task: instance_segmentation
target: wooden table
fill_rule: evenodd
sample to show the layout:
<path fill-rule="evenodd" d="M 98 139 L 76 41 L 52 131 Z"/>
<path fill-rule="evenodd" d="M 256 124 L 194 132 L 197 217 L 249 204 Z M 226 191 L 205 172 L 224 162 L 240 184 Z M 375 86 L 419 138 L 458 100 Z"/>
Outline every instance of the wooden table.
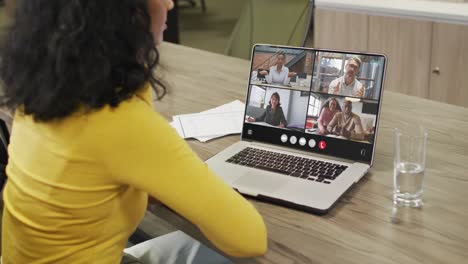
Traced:
<path fill-rule="evenodd" d="M 262 215 L 267 225 L 269 240 L 269 252 L 263 257 L 244 261 L 250 263 L 467 263 L 468 251 L 468 109 L 385 91 L 374 167 L 326 216 L 318 216 L 256 201 L 251 201 Z M 238 99 L 244 101 L 247 91 L 249 65 L 247 61 L 166 43 L 160 47 L 163 76 L 169 86 L 169 95 L 156 104 L 156 109 L 170 120 L 173 115 L 202 111 Z M 392 203 L 392 181 L 393 169 L 392 128 L 415 122 L 420 123 L 429 129 L 427 168 L 424 183 L 424 207 L 420 209 L 394 209 Z M 203 143 L 193 140 L 187 141 L 200 157 L 205 160 L 231 144 L 239 140 L 239 134 Z M 194 226 L 163 206 L 152 208 L 156 214 L 180 229 L 199 239 L 204 239 Z"/>

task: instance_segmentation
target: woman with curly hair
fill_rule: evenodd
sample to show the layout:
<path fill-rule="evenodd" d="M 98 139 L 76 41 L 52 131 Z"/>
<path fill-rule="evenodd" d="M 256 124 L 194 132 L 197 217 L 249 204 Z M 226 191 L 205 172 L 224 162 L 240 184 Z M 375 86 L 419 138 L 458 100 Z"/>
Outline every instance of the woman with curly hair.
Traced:
<path fill-rule="evenodd" d="M 227 185 L 208 168 L 158 113 L 153 111 L 151 87 L 161 99 L 166 89 L 155 76 L 159 55 L 155 44 L 161 43 L 167 11 L 174 6 L 171 0 L 17 0 L 15 18 L 1 54 L 0 77 L 5 90 L 0 104 L 15 111 L 9 149 L 8 178 L 4 191 L 4 203 L 2 234 L 2 264 L 19 263 L 119 263 L 128 239 L 138 225 L 146 210 L 148 195 L 157 199 L 196 225 L 213 244 L 228 255 L 240 257 L 250 257 L 264 254 L 266 250 L 266 229 L 261 217 L 252 205 Z M 180 245 L 178 251 L 171 246 L 153 250 L 145 255 L 163 262 L 212 263 L 210 259 L 224 259 L 196 243 L 186 236 L 171 236 L 171 245 Z M 202 250 L 205 259 L 196 258 Z"/>
<path fill-rule="evenodd" d="M 339 103 L 337 99 L 335 98 L 331 98 L 323 105 L 320 111 L 319 117 L 317 121 L 318 126 L 320 134 L 325 135 L 327 132 L 327 127 L 335 115 L 335 114 L 340 112 L 342 111 Z"/>

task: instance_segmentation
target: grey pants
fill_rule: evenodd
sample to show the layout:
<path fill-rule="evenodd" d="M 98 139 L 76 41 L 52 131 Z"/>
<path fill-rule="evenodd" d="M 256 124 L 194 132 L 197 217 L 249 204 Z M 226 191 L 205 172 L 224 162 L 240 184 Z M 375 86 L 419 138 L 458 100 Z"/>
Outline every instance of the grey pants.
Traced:
<path fill-rule="evenodd" d="M 131 247 L 124 250 L 124 254 L 122 259 L 121 264 L 227 264 L 232 262 L 228 259 L 200 243 L 184 233 L 180 231 L 176 231 L 171 233 L 146 241 Z"/>

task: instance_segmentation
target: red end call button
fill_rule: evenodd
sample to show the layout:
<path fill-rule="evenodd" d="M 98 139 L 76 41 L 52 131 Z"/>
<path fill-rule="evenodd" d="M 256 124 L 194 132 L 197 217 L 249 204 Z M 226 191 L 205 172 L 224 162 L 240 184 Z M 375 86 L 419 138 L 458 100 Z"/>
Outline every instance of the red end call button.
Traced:
<path fill-rule="evenodd" d="M 322 140 L 323 141 L 320 141 L 318 145 L 319 149 L 324 150 L 327 146 L 326 142 Z"/>

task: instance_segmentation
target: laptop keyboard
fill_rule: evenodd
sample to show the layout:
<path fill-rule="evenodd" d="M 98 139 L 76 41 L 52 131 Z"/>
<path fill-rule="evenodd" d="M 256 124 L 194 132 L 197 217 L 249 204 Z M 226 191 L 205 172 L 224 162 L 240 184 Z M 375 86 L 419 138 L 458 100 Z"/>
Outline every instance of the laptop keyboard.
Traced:
<path fill-rule="evenodd" d="M 347 166 L 321 161 L 290 155 L 248 147 L 226 160 L 226 162 L 261 169 L 303 179 L 329 184 L 341 174 L 347 167 Z"/>

